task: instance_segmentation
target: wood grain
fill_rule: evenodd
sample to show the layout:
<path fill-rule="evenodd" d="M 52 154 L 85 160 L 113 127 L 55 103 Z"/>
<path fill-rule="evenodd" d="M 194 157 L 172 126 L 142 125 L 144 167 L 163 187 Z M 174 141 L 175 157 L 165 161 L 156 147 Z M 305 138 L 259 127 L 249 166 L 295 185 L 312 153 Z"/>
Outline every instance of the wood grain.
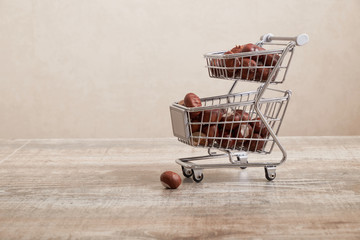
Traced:
<path fill-rule="evenodd" d="M 204 180 L 199 184 L 183 177 L 183 184 L 176 190 L 168 190 L 163 188 L 159 180 L 162 171 L 171 170 L 181 174 L 181 168 L 173 161 L 177 158 L 207 154 L 205 150 L 192 148 L 173 139 L 98 139 L 0 140 L 0 239 L 360 239 L 360 137 L 289 137 L 281 139 L 288 152 L 288 161 L 277 168 L 277 178 L 272 182 L 266 181 L 262 168 L 232 169 L 213 169 L 204 171 Z M 261 159 L 259 155 L 251 154 L 248 161 L 255 161 Z M 279 152 L 275 150 L 268 158 L 275 158 L 279 156 Z"/>

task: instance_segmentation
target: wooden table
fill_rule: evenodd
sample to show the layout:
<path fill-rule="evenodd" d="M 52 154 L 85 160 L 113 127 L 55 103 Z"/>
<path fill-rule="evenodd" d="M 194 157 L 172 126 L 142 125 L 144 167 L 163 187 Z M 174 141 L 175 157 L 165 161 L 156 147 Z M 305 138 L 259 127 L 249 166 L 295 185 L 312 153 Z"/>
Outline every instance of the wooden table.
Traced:
<path fill-rule="evenodd" d="M 281 139 L 288 153 L 288 160 L 277 168 L 277 178 L 271 182 L 266 181 L 263 168 L 204 170 L 204 180 L 200 183 L 196 183 L 191 179 L 184 179 L 179 165 L 174 162 L 175 158 L 201 155 L 207 152 L 203 149 L 196 149 L 183 144 L 174 139 L 98 139 L 0 140 L 0 239 L 360 239 L 360 137 L 283 137 Z M 182 175 L 183 184 L 176 190 L 163 189 L 159 181 L 159 175 L 166 170 L 172 170 Z M 259 155 L 251 154 L 248 161 L 256 160 Z M 274 150 L 268 157 L 279 155 L 279 151 Z"/>

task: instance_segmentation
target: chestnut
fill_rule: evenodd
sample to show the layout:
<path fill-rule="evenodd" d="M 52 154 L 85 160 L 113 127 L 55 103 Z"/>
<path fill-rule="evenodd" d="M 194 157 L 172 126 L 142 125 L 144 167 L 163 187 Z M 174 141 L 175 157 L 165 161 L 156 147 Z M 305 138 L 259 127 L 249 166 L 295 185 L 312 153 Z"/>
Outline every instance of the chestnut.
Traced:
<path fill-rule="evenodd" d="M 170 189 L 174 189 L 178 188 L 181 184 L 182 181 L 180 176 L 176 173 L 171 171 L 166 171 L 161 174 L 160 179 L 161 182 L 164 187 Z"/>
<path fill-rule="evenodd" d="M 184 103 L 186 107 L 201 107 L 202 105 L 200 98 L 195 94 L 193 93 L 188 93 L 184 98 Z"/>
<path fill-rule="evenodd" d="M 240 119 L 240 115 L 238 114 L 233 114 L 229 115 L 226 115 L 222 117 L 221 121 L 226 123 L 224 124 L 222 124 L 225 129 L 226 130 L 230 132 L 234 129 L 238 127 L 240 123 L 239 124 Z"/>
<path fill-rule="evenodd" d="M 241 79 L 252 80 L 254 80 L 254 77 L 256 70 L 257 65 L 255 61 L 248 58 L 242 58 L 240 62 L 241 67 L 239 71 L 239 75 Z"/>
<path fill-rule="evenodd" d="M 234 137 L 239 138 L 246 138 L 251 137 L 253 130 L 252 126 L 249 124 L 248 124 L 244 123 L 246 124 L 241 124 L 237 127 L 239 128 L 234 129 L 233 134 Z"/>
<path fill-rule="evenodd" d="M 194 146 L 205 146 L 207 145 L 206 136 L 204 133 L 200 132 L 193 132 L 191 138 L 193 147 Z"/>
<path fill-rule="evenodd" d="M 213 122 L 211 123 L 218 122 L 221 120 L 222 115 L 222 111 L 219 109 L 214 109 L 210 110 L 205 110 L 203 116 L 203 121 L 204 123 L 209 122 Z"/>
<path fill-rule="evenodd" d="M 231 139 L 232 137 L 230 132 L 224 132 L 223 136 L 222 134 L 222 139 L 219 139 L 217 140 L 222 148 L 229 149 L 235 148 L 234 147 L 236 141 L 235 139 Z"/>
<path fill-rule="evenodd" d="M 185 106 L 190 108 L 197 107 L 201 107 L 202 105 L 201 100 L 196 94 L 192 93 L 188 93 L 184 98 L 184 102 Z M 198 112 L 190 112 L 190 117 L 193 118 L 197 117 L 201 112 L 200 111 Z"/>
<path fill-rule="evenodd" d="M 255 80 L 259 81 L 264 82 L 268 79 L 269 74 L 271 73 L 271 69 L 262 67 L 263 66 L 265 65 L 261 62 L 258 63 L 258 68 L 256 70 L 255 76 Z"/>
<path fill-rule="evenodd" d="M 245 138 L 247 138 L 251 137 L 252 133 L 253 133 L 253 129 L 251 125 L 246 123 L 244 124 L 240 124 L 238 128 L 233 131 L 233 136 L 236 138 L 238 138 L 236 142 L 236 146 L 241 146 L 245 141 L 244 137 Z"/>
<path fill-rule="evenodd" d="M 230 52 L 235 53 L 241 53 L 243 49 L 244 46 L 240 45 L 236 45 L 235 47 L 230 50 Z"/>
<path fill-rule="evenodd" d="M 269 136 L 269 132 L 265 125 L 262 121 L 260 117 L 254 119 L 252 120 L 256 120 L 255 121 L 251 123 L 251 124 L 253 128 L 255 133 L 258 133 L 261 137 L 266 138 Z"/>
<path fill-rule="evenodd" d="M 220 59 L 211 59 L 210 62 L 210 71 L 212 75 L 212 76 L 219 77 L 223 75 L 225 75 L 224 72 L 225 71 L 221 68 L 224 68 L 224 64 L 222 60 Z"/>
<path fill-rule="evenodd" d="M 235 114 L 239 115 L 240 122 L 241 121 L 248 121 L 250 119 L 249 115 L 250 114 L 245 111 L 241 109 L 237 109 L 236 111 L 235 109 Z"/>
<path fill-rule="evenodd" d="M 200 130 L 201 126 L 199 118 L 195 118 L 194 120 L 191 120 L 190 125 L 190 129 L 192 133 L 197 132 Z"/>
<path fill-rule="evenodd" d="M 227 72 L 227 77 L 232 78 L 236 77 L 235 76 L 235 72 L 239 69 L 240 65 L 240 63 L 239 58 L 228 58 L 230 59 L 225 59 L 225 65 Z M 232 50 L 227 52 L 225 52 L 226 56 L 228 54 L 233 54 Z"/>
<path fill-rule="evenodd" d="M 254 133 L 251 139 L 245 142 L 245 146 L 248 150 L 249 151 L 254 151 L 254 152 L 263 150 L 263 148 L 265 143 L 266 142 L 261 139 L 263 139 L 259 134 L 255 133 Z"/>
<path fill-rule="evenodd" d="M 219 130 L 217 126 L 215 125 L 207 125 L 203 127 L 202 132 L 203 133 L 206 135 L 207 139 L 207 143 L 210 145 L 214 142 L 214 138 L 219 136 Z"/>
<path fill-rule="evenodd" d="M 250 43 L 243 45 L 242 50 L 242 52 L 249 52 L 258 51 L 259 49 L 259 47 L 257 45 Z"/>
<path fill-rule="evenodd" d="M 260 59 L 261 59 L 262 62 L 264 62 L 265 66 L 275 66 L 277 63 L 280 57 L 278 54 L 268 54 L 266 55 L 262 55 Z"/>

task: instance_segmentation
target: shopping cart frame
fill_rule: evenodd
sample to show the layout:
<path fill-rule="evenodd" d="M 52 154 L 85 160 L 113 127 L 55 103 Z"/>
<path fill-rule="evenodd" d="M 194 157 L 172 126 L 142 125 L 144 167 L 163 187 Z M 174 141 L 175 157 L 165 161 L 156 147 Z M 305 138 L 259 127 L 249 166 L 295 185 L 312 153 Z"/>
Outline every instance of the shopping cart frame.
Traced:
<path fill-rule="evenodd" d="M 270 153 L 275 145 L 279 148 L 282 154 L 282 158 L 277 162 L 248 163 L 248 152 L 241 149 L 226 149 L 212 145 L 208 149 L 208 155 L 192 157 L 180 158 L 175 161 L 181 166 L 184 177 L 193 177 L 195 182 L 201 182 L 203 179 L 203 170 L 217 168 L 240 168 L 244 169 L 248 167 L 264 167 L 266 179 L 270 181 L 276 178 L 276 167 L 284 163 L 287 158 L 287 153 L 277 136 L 291 96 L 291 90 L 283 91 L 269 88 L 269 84 L 278 84 L 284 82 L 294 51 L 296 45 L 301 46 L 307 43 L 310 40 L 306 34 L 302 34 L 295 37 L 275 37 L 271 34 L 267 34 L 262 36 L 256 45 L 260 46 L 267 45 L 274 45 L 285 46 L 285 48 L 278 50 L 269 50 L 258 52 L 243 53 L 224 55 L 223 52 L 210 53 L 203 55 L 207 60 L 207 65 L 210 77 L 220 78 L 234 81 L 227 95 L 232 97 L 235 87 L 239 81 L 254 82 L 256 78 L 250 79 L 243 79 L 235 76 L 235 72 L 232 76 L 228 76 L 224 70 L 232 69 L 237 70 L 236 66 L 230 68 L 225 65 L 215 66 L 210 64 L 213 59 L 221 59 L 218 61 L 226 61 L 223 59 L 241 59 L 247 57 L 259 59 L 259 56 L 269 54 L 279 54 L 280 56 L 275 66 L 271 67 L 271 71 L 265 82 L 258 81 L 262 85 L 256 90 L 256 95 L 252 102 L 254 111 L 266 128 L 273 142 L 270 151 L 264 153 Z M 277 130 L 275 131 L 261 109 L 261 105 L 268 100 L 263 100 L 264 93 L 269 90 L 283 92 L 286 97 L 286 103 Z M 209 107 L 190 109 L 180 105 L 175 102 L 170 108 L 173 130 L 179 141 L 189 144 L 189 138 L 188 127 L 186 123 L 190 117 L 189 112 L 200 111 L 198 110 L 220 107 L 217 105 Z M 196 164 L 195 161 L 206 160 L 217 158 L 223 158 L 225 157 L 229 159 L 229 163 L 209 164 Z M 278 81 L 278 73 L 281 68 L 285 69 L 283 76 Z M 181 134 L 178 134 L 179 121 L 173 119 L 180 119 L 180 122 L 185 121 L 180 130 Z M 216 71 L 221 70 L 224 74 L 214 74 L 214 68 Z M 291 56 L 286 59 L 285 67 L 283 66 L 285 58 L 288 54 Z M 246 67 L 237 67 L 243 72 Z M 215 153 L 212 149 L 223 152 L 224 153 Z M 231 106 L 230 99 L 227 103 Z M 207 101 L 204 97 L 203 101 Z M 179 111 L 181 116 L 179 118 Z"/>

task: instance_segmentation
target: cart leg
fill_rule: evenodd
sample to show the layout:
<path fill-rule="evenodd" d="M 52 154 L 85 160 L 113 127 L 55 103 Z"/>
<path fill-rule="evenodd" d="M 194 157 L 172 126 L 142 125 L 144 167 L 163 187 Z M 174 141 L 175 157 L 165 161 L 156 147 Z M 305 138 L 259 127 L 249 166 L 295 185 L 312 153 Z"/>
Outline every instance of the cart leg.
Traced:
<path fill-rule="evenodd" d="M 216 152 L 215 151 L 211 152 L 211 148 L 208 148 L 208 152 L 209 156 L 217 155 L 216 154 Z"/>
<path fill-rule="evenodd" d="M 194 169 L 192 170 L 193 174 L 192 177 L 193 175 L 193 180 L 198 183 L 202 181 L 203 180 L 203 176 L 202 169 Z"/>
<path fill-rule="evenodd" d="M 246 152 L 241 152 L 236 155 L 237 159 L 240 163 L 240 164 L 244 164 L 246 165 L 248 162 L 248 156 Z M 240 167 L 242 169 L 246 169 L 247 167 L 245 166 Z"/>
<path fill-rule="evenodd" d="M 276 175 L 276 167 L 274 166 L 266 166 L 264 167 L 265 171 L 265 176 L 267 180 L 271 181 L 275 179 Z"/>
<path fill-rule="evenodd" d="M 190 168 L 186 168 L 183 166 L 181 166 L 183 174 L 186 178 L 190 178 L 193 174 L 191 169 Z"/>

